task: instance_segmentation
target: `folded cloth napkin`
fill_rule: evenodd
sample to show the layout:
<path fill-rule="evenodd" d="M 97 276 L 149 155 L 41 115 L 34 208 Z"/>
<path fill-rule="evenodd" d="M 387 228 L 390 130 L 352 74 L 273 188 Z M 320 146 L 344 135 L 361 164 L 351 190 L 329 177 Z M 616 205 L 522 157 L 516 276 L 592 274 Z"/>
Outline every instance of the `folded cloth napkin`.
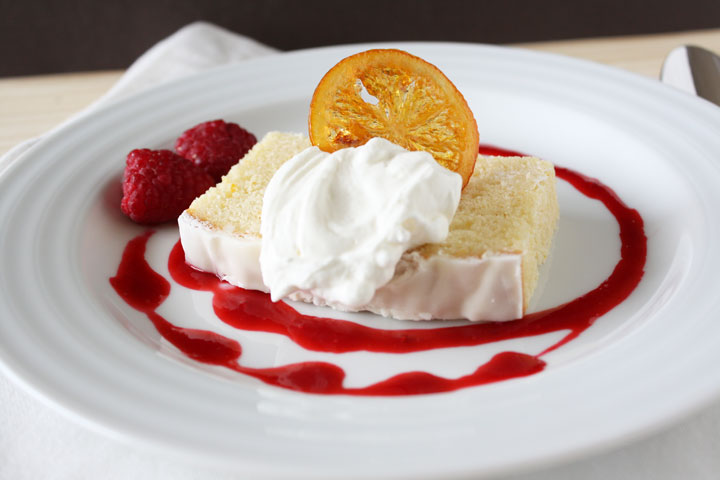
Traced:
<path fill-rule="evenodd" d="M 242 36 L 205 22 L 196 22 L 181 29 L 169 37 L 161 41 L 146 52 L 131 65 L 116 84 L 104 95 L 87 108 L 70 119 L 87 114 L 102 106 L 145 89 L 172 80 L 220 66 L 239 62 L 251 58 L 276 53 L 276 50 L 247 37 Z M 17 145 L 0 159 L 0 174 L 13 161 L 19 158 L 41 138 L 35 138 Z M 52 135 L 53 131 L 44 135 Z"/>
<path fill-rule="evenodd" d="M 183 463 L 176 459 L 151 454 L 110 438 L 103 437 L 76 424 L 18 388 L 0 374 L 0 480 L 30 480 L 43 479 L 64 480 L 105 479 L 163 480 L 228 479 L 248 478 L 233 472 L 225 472 Z M 516 480 L 607 479 L 717 479 L 720 471 L 720 402 L 692 418 L 660 434 L 601 455 L 542 471 L 511 477 Z M 150 86 L 218 66 L 272 53 L 276 51 L 250 39 L 200 21 L 189 25 L 156 45 L 138 59 L 109 92 L 79 115 L 85 115 L 97 108 Z M 0 159 L 0 174 L 11 162 L 20 161 L 39 139 L 31 139 L 17 146 Z"/>

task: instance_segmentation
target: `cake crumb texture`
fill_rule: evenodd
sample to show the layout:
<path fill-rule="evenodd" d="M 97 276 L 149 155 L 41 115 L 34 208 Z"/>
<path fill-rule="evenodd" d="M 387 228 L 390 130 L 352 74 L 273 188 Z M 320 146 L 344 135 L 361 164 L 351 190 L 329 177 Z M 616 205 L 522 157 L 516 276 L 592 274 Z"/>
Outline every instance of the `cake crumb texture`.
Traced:
<path fill-rule="evenodd" d="M 463 191 L 457 211 L 450 226 L 449 235 L 443 243 L 421 245 L 415 250 L 426 258 L 436 255 L 443 255 L 460 258 L 480 257 L 506 253 L 522 253 L 524 305 L 526 309 L 530 297 L 537 284 L 539 267 L 548 255 L 559 215 L 555 185 L 556 181 L 553 164 L 534 157 L 488 157 L 480 155 L 477 160 L 474 172 L 467 186 Z"/>
<path fill-rule="evenodd" d="M 230 169 L 221 182 L 193 201 L 187 212 L 198 220 L 207 224 L 212 228 L 243 237 L 260 237 L 260 228 L 263 197 L 266 188 L 273 175 L 281 165 L 301 151 L 311 146 L 308 138 L 300 134 L 270 132 L 247 153 L 244 158 Z"/>

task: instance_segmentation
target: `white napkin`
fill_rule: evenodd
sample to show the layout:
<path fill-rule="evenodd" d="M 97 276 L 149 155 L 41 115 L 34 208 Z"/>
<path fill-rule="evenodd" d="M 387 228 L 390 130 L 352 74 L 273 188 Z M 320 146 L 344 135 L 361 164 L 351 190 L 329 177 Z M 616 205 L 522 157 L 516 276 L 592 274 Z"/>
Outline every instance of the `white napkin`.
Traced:
<path fill-rule="evenodd" d="M 235 473 L 215 471 L 152 454 L 87 430 L 66 418 L 21 390 L 0 374 L 0 480 L 23 480 L 52 479 L 57 480 L 114 479 L 155 480 L 236 479 L 244 477 Z M 510 477 L 516 480 L 611 479 L 717 479 L 720 475 L 720 401 L 691 418 L 662 433 L 600 455 L 542 471 Z M 84 115 L 98 107 L 153 85 L 218 66 L 276 52 L 272 48 L 212 25 L 200 22 L 189 25 L 156 45 L 138 59 L 108 93 L 79 115 Z M 0 159 L 0 172 L 13 161 L 22 161 L 22 157 L 39 139 L 33 139 L 20 144 Z"/>
<path fill-rule="evenodd" d="M 68 121 L 88 113 L 103 105 L 156 85 L 215 67 L 277 52 L 278 51 L 247 37 L 242 36 L 205 22 L 195 22 L 181 29 L 169 37 L 161 41 L 146 52 L 134 62 L 116 84 L 104 95 L 83 111 L 72 117 Z M 24 142 L 13 148 L 0 159 L 0 174 L 13 161 L 17 159 L 34 145 L 40 138 L 36 138 Z M 44 135 L 50 135 L 60 126 Z"/>

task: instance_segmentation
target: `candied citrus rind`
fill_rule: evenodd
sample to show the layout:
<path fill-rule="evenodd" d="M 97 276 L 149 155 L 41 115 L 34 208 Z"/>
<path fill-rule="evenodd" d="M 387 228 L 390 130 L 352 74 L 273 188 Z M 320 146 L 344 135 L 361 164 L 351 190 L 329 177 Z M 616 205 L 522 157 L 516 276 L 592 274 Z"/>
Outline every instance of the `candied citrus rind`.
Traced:
<path fill-rule="evenodd" d="M 364 144 L 372 137 L 382 137 L 410 150 L 428 151 L 443 166 L 460 174 L 463 178 L 463 188 L 472 174 L 478 153 L 479 139 L 476 121 L 463 96 L 452 83 L 438 68 L 422 59 L 400 50 L 390 49 L 374 49 L 353 55 L 342 60 L 326 73 L 318 85 L 312 98 L 309 119 L 309 133 L 312 144 L 327 152 Z"/>

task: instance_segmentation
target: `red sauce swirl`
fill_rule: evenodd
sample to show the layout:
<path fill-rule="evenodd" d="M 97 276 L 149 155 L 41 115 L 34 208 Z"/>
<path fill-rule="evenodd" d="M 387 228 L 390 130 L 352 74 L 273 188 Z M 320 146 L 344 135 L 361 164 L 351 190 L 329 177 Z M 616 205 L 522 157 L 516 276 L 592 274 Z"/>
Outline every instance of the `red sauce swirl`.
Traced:
<path fill-rule="evenodd" d="M 270 368 L 252 368 L 239 365 L 242 349 L 238 342 L 210 331 L 177 327 L 155 311 L 171 291 L 169 281 L 150 268 L 144 257 L 147 242 L 153 232 L 146 232 L 130 241 L 126 247 L 117 274 L 109 280 L 117 292 L 130 306 L 146 314 L 161 336 L 190 358 L 200 362 L 223 366 L 275 386 L 311 393 L 366 395 L 409 395 L 443 392 L 529 375 L 542 371 L 546 365 L 542 357 L 577 337 L 600 317 L 619 304 L 634 290 L 643 276 L 647 246 L 642 219 L 637 211 L 625 205 L 611 189 L 598 181 L 566 168 L 556 167 L 556 175 L 590 198 L 600 201 L 614 216 L 620 228 L 620 259 L 609 277 L 593 290 L 567 303 L 508 322 L 469 323 L 465 325 L 430 329 L 385 330 L 373 328 L 342 320 L 302 315 L 284 302 L 273 303 L 268 294 L 230 286 L 213 275 L 198 271 L 186 265 L 181 245 L 178 241 L 169 254 L 169 270 L 174 280 L 187 289 L 213 291 L 213 307 L 216 315 L 227 324 L 242 330 L 262 331 L 285 335 L 297 344 L 309 350 L 337 353 L 356 351 L 382 352 L 399 354 L 441 348 L 479 345 L 505 340 L 533 336 L 563 330 L 570 333 L 536 356 L 510 351 L 500 353 L 468 375 L 453 380 L 420 371 L 403 373 L 363 388 L 348 388 L 343 385 L 345 373 L 340 367 L 328 362 L 305 362 Z M 497 147 L 481 146 L 480 153 L 488 155 L 521 155 Z"/>

